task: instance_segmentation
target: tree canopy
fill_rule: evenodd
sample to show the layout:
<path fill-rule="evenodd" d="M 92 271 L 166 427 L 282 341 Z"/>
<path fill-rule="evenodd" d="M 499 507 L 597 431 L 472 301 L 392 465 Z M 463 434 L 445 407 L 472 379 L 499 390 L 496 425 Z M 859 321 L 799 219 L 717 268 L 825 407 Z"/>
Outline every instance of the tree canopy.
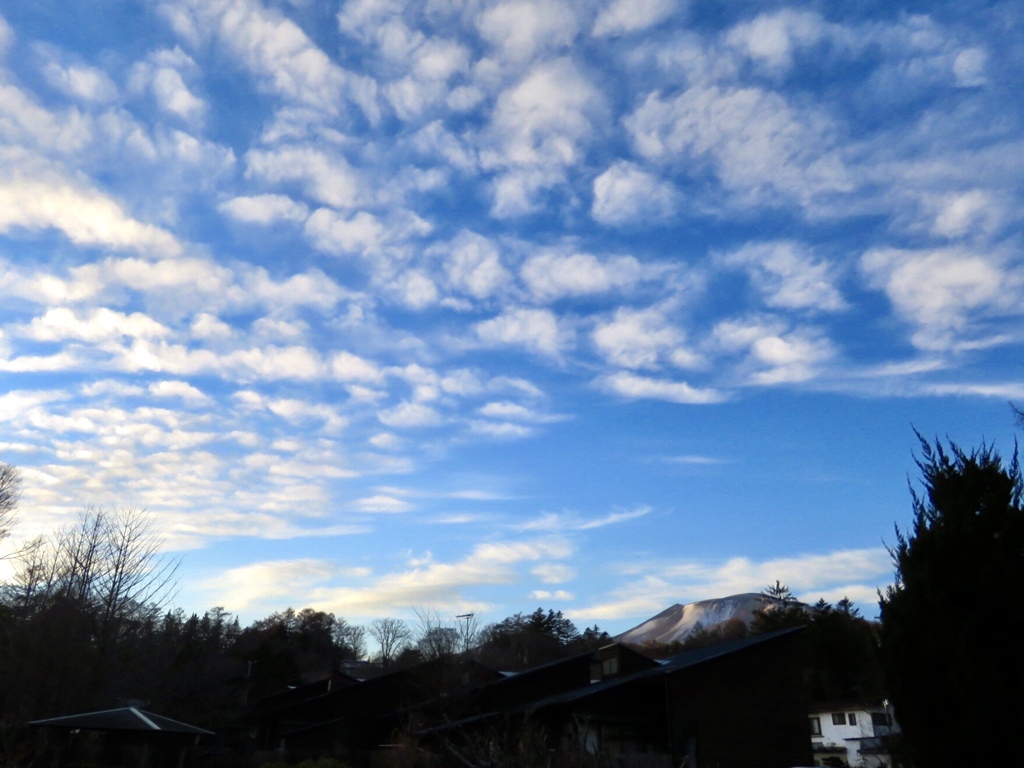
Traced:
<path fill-rule="evenodd" d="M 908 758 L 917 766 L 1010 765 L 1019 760 L 1016 734 L 1024 712 L 1024 658 L 1021 654 L 1017 600 L 1024 586 L 1024 486 L 1016 451 L 1007 464 L 990 445 L 968 452 L 954 444 L 930 443 L 919 435 L 923 494 L 911 487 L 913 516 L 909 531 L 896 530 L 896 545 L 890 549 L 895 567 L 895 582 L 881 598 L 881 651 L 889 694 L 903 731 Z"/>

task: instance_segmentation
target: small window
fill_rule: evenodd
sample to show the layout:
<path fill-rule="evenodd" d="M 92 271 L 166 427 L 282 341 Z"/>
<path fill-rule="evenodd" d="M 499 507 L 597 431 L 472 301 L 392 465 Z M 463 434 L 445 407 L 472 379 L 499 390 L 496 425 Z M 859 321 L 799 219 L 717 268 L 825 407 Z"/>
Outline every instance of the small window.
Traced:
<path fill-rule="evenodd" d="M 845 713 L 832 713 L 832 725 L 845 725 L 846 723 Z"/>
<path fill-rule="evenodd" d="M 618 674 L 618 657 L 613 657 L 602 660 L 602 677 L 612 676 Z"/>
<path fill-rule="evenodd" d="M 891 719 L 888 713 L 880 712 L 871 713 L 872 726 L 891 726 Z"/>
<path fill-rule="evenodd" d="M 810 717 L 809 720 L 810 728 L 810 732 L 812 736 L 822 736 L 820 721 L 819 717 Z"/>
<path fill-rule="evenodd" d="M 848 714 L 848 721 L 849 725 L 854 726 L 857 724 L 856 719 L 856 713 L 852 712 Z"/>

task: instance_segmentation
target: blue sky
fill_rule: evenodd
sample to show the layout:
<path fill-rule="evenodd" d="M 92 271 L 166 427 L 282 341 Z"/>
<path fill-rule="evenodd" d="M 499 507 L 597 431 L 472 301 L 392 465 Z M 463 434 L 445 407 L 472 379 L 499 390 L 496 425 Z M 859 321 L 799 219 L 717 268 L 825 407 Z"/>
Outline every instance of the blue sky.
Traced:
<path fill-rule="evenodd" d="M 84 504 L 134 504 L 152 511 L 167 550 L 183 557 L 178 603 L 191 611 L 221 605 L 248 620 L 288 606 L 327 609 L 357 623 L 427 608 L 443 615 L 472 612 L 484 623 L 542 605 L 618 632 L 672 604 L 757 590 L 779 578 L 805 599 L 852 597 L 871 616 L 876 588 L 889 582 L 893 523 L 907 523 L 916 429 L 1012 451 L 1014 423 L 1007 401 L 1024 402 L 1024 260 L 1022 256 L 1024 11 L 1019 3 L 713 2 L 674 0 L 349 0 L 64 0 L 0 5 L 0 459 L 21 467 L 26 481 L 16 539 L 66 524 Z"/>

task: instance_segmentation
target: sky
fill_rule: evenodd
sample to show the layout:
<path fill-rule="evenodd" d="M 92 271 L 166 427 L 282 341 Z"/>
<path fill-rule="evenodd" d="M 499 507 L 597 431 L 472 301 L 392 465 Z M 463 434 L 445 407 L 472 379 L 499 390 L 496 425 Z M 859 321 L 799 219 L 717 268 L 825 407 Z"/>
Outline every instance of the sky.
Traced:
<path fill-rule="evenodd" d="M 84 505 L 148 509 L 167 556 L 181 559 L 176 604 L 191 612 L 221 605 L 247 622 L 287 607 L 327 610 L 350 621 L 473 613 L 483 625 L 540 606 L 561 611 L 579 625 L 621 632 L 673 604 L 756 591 L 781 579 L 803 600 L 852 598 L 868 617 L 893 572 L 886 546 L 910 519 L 917 431 L 1012 453 L 1016 430 L 1009 402 L 1024 403 L 1024 98 L 1024 6 L 1017 2 L 710 2 L 706 0 L 42 0 L 0 3 L 0 460 L 20 467 L 25 484 L 12 545 L 74 521 Z"/>

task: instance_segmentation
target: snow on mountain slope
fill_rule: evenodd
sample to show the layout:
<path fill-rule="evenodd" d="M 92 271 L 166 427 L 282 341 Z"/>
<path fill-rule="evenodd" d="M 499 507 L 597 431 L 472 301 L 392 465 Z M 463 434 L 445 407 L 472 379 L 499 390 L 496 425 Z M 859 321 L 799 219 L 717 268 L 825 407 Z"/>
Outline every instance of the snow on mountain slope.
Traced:
<path fill-rule="evenodd" d="M 757 593 L 744 593 L 722 598 L 701 601 L 684 605 L 676 604 L 629 630 L 615 637 L 615 641 L 639 645 L 648 642 L 669 644 L 675 641 L 684 641 L 694 630 L 698 623 L 706 630 L 711 630 L 717 625 L 733 619 L 739 619 L 749 625 L 755 612 L 772 606 L 773 600 Z"/>

